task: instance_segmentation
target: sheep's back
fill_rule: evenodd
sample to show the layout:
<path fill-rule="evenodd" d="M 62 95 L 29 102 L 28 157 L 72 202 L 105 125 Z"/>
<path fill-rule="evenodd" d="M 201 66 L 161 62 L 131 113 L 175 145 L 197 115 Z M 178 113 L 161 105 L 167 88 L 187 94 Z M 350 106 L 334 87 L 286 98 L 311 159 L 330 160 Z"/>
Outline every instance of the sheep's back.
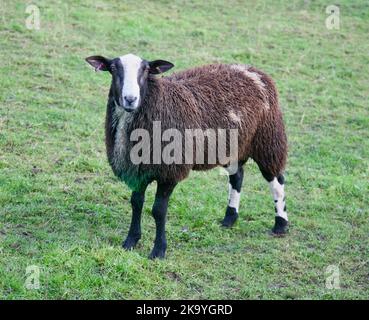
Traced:
<path fill-rule="evenodd" d="M 127 146 L 120 172 L 124 181 L 133 188 L 139 183 L 145 183 L 153 180 L 162 181 L 179 181 L 185 178 L 191 169 L 200 170 L 210 169 L 220 164 L 210 164 L 206 162 L 209 146 L 205 145 L 204 155 L 205 163 L 201 164 L 184 164 L 185 129 L 198 129 L 202 130 L 213 129 L 238 129 L 238 159 L 247 159 L 251 150 L 251 143 L 257 130 L 268 117 L 269 113 L 278 113 L 278 97 L 272 80 L 265 74 L 255 68 L 244 65 L 234 65 L 214 64 L 174 73 L 170 76 L 153 80 L 149 85 L 148 94 L 143 106 L 131 116 L 131 120 L 125 126 Z M 155 121 L 160 124 L 162 133 L 169 129 L 179 130 L 183 138 L 181 146 L 183 153 L 182 164 L 145 164 L 135 165 L 131 163 L 129 153 L 137 142 L 129 141 L 130 133 L 136 129 L 145 129 L 151 137 L 150 154 L 151 162 L 153 158 L 153 125 Z M 163 150 L 169 142 L 162 142 L 161 146 Z M 227 145 L 227 153 L 229 150 L 229 145 Z"/>

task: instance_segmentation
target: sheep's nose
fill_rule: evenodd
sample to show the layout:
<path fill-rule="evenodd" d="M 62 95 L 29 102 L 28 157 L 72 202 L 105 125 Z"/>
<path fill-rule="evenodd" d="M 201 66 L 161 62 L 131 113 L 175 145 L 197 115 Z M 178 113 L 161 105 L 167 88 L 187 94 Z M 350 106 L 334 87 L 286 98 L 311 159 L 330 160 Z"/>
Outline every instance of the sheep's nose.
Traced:
<path fill-rule="evenodd" d="M 136 99 L 138 98 L 130 95 L 128 96 L 124 96 L 124 98 L 128 105 L 131 105 L 134 101 L 138 100 Z"/>

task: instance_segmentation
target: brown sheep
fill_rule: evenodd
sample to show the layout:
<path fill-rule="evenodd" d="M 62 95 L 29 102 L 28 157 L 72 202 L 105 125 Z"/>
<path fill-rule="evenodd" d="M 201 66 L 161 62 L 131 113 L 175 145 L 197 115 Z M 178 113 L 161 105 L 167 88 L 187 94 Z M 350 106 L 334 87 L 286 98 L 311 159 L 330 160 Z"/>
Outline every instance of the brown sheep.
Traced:
<path fill-rule="evenodd" d="M 163 258 L 167 247 L 165 231 L 165 222 L 169 198 L 177 183 L 187 177 L 191 170 L 207 170 L 220 165 L 229 170 L 229 196 L 227 209 L 221 225 L 229 228 L 237 221 L 241 187 L 243 178 L 243 165 L 250 157 L 257 163 L 263 176 L 269 183 L 275 204 L 275 224 L 272 230 L 275 234 L 284 234 L 287 229 L 288 221 L 285 203 L 283 171 L 285 167 L 287 155 L 287 141 L 276 88 L 272 79 L 266 74 L 251 66 L 238 64 L 214 64 L 195 68 L 159 78 L 156 75 L 171 69 L 173 64 L 163 60 L 147 61 L 131 54 L 110 60 L 100 56 L 87 57 L 86 61 L 94 67 L 96 71 L 110 71 L 112 78 L 107 107 L 105 131 L 106 139 L 107 157 L 115 175 L 125 182 L 131 188 L 132 220 L 128 235 L 123 244 L 124 249 L 132 249 L 141 237 L 141 216 L 146 187 L 153 181 L 157 181 L 157 190 L 152 212 L 156 225 L 156 237 L 150 258 Z M 226 157 L 221 157 L 219 150 L 222 136 L 224 140 Z M 236 138 L 232 140 L 231 130 L 238 132 Z M 227 131 L 222 135 L 220 129 Z M 187 159 L 187 153 L 193 156 Z M 200 139 L 197 134 L 203 135 Z M 211 143 L 218 138 L 215 144 Z M 231 151 L 236 148 L 236 153 Z"/>

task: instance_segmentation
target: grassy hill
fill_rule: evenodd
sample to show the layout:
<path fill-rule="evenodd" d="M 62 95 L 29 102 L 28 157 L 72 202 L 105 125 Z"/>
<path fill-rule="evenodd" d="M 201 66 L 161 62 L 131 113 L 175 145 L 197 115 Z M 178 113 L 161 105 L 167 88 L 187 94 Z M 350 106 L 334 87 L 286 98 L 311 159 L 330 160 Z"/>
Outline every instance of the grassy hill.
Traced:
<path fill-rule="evenodd" d="M 369 222 L 368 199 L 369 114 L 368 107 L 369 59 L 369 6 L 367 1 L 334 1 L 340 8 L 340 28 L 330 30 L 325 26 L 327 1 L 139 1 L 34 1 L 40 11 L 40 30 L 27 30 L 26 2 L 2 0 L 0 9 L 0 299 L 109 299 L 180 299 L 369 299 Z M 165 59 L 173 62 L 178 70 L 212 62 L 243 63 L 254 65 L 270 74 L 275 80 L 280 93 L 289 141 L 289 159 L 286 174 L 287 205 L 290 219 L 290 232 L 285 238 L 273 238 L 268 233 L 274 222 L 274 208 L 268 187 L 252 160 L 246 166 L 239 221 L 233 229 L 225 230 L 218 225 L 224 214 L 227 200 L 227 178 L 217 170 L 195 173 L 177 187 L 170 202 L 167 227 L 168 243 L 167 259 L 153 262 L 147 259 L 154 237 L 154 221 L 150 214 L 155 185 L 149 188 L 143 216 L 143 237 L 136 251 L 126 252 L 121 249 L 121 242 L 128 230 L 130 218 L 129 189 L 115 178 L 106 160 L 103 131 L 106 99 L 110 81 L 108 73 L 93 73 L 83 58 L 95 54 L 115 57 L 131 52 L 147 59 Z M 28 266 L 38 266 L 40 273 L 40 289 L 28 289 L 26 284 Z M 340 289 L 330 289 L 325 286 L 331 265 L 339 270 Z"/>

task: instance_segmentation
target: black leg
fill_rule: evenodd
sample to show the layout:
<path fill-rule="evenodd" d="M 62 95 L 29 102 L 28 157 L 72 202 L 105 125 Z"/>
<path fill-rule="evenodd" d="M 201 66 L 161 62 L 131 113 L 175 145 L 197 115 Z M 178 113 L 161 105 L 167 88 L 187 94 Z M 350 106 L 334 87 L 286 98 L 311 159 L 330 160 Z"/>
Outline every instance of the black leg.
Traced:
<path fill-rule="evenodd" d="M 239 203 L 240 199 L 240 195 L 242 184 L 244 174 L 242 165 L 239 165 L 237 172 L 234 174 L 229 176 L 229 189 L 228 204 L 225 216 L 222 222 L 222 226 L 227 227 L 232 227 L 236 221 L 238 217 Z"/>
<path fill-rule="evenodd" d="M 123 249 L 130 250 L 135 247 L 135 246 L 141 237 L 141 218 L 142 210 L 144 202 L 145 194 L 145 190 L 140 192 L 134 191 L 132 193 L 131 198 L 132 212 L 132 216 L 130 228 L 126 239 L 123 244 Z"/>
<path fill-rule="evenodd" d="M 166 216 L 169 198 L 176 184 L 175 183 L 169 184 L 164 184 L 158 183 L 158 185 L 154 204 L 152 209 L 152 213 L 155 220 L 156 228 L 156 235 L 153 249 L 149 257 L 151 259 L 160 258 L 164 258 L 167 246 L 165 230 Z"/>

